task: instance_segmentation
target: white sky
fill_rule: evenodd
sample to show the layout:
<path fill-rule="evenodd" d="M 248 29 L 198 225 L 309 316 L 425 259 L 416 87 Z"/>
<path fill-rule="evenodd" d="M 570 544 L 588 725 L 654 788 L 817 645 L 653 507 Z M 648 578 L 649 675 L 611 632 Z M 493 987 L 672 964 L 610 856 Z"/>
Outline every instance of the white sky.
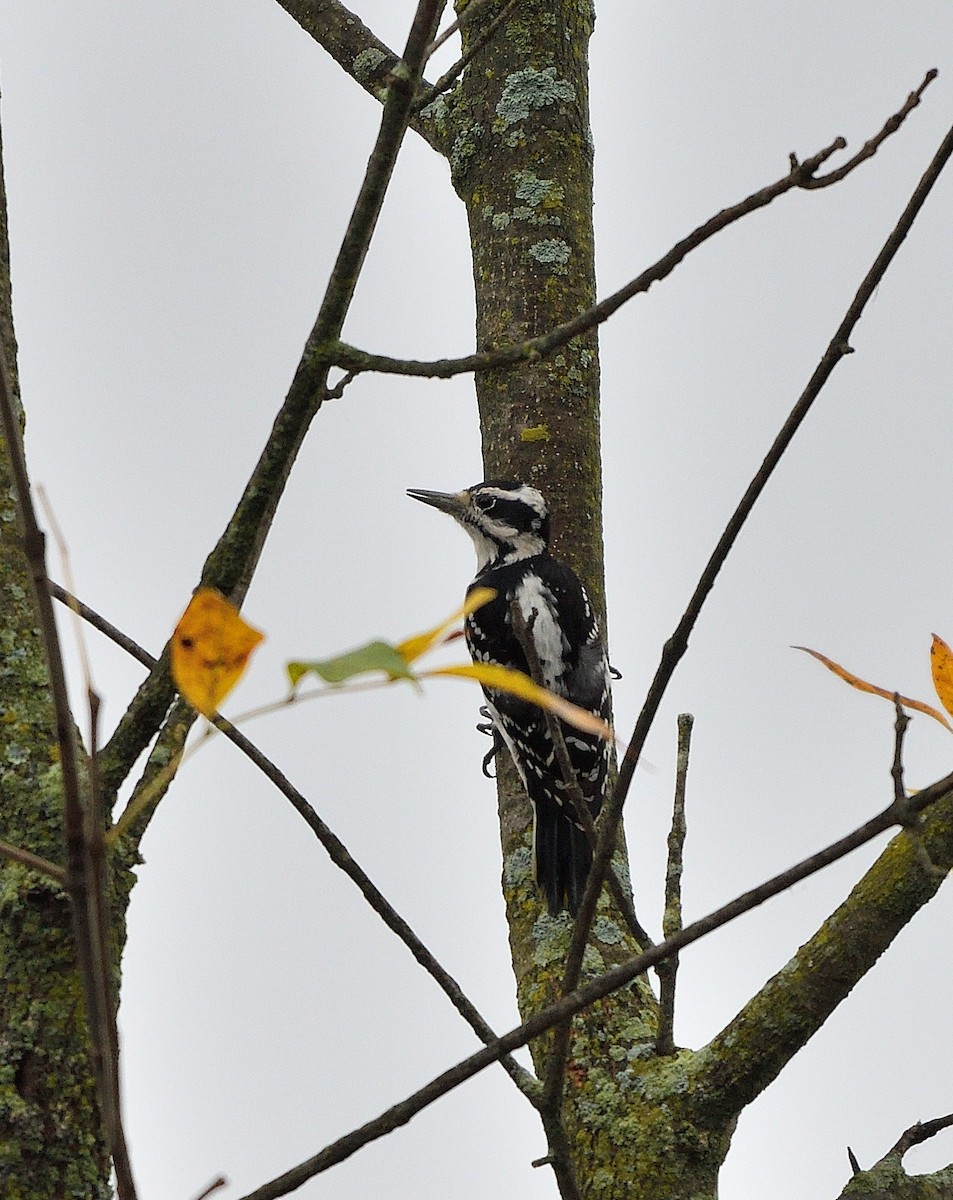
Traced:
<path fill-rule="evenodd" d="M 265 439 L 314 316 L 377 125 L 378 107 L 270 0 L 60 4 L 7 0 L 0 8 L 3 134 L 29 458 L 67 530 L 79 594 L 154 652 L 166 639 Z M 592 46 L 600 293 L 615 289 L 712 213 L 783 174 L 790 150 L 805 157 L 842 133 L 856 150 L 935 65 L 942 73 L 901 133 L 837 189 L 789 196 L 710 243 L 602 331 L 608 587 L 619 730 L 630 727 L 661 650 L 724 523 L 953 117 L 953 10 L 947 3 L 670 3 L 602 5 Z M 660 714 L 626 820 L 642 919 L 658 922 L 677 711 L 696 713 L 684 903 L 690 920 L 847 831 L 889 801 L 892 711 L 886 703 L 854 693 L 788 646 L 808 643 L 878 683 L 930 700 L 929 633 L 952 637 L 950 530 L 952 175 L 946 174 L 879 291 L 838 369 L 727 564 Z M 185 1200 L 221 1171 L 238 1197 L 380 1111 L 474 1048 L 474 1039 L 407 953 L 366 908 L 282 798 L 227 744 L 195 758 L 152 824 L 131 910 L 121 1009 L 129 1138 L 143 1199 Z M 228 712 L 280 695 L 284 660 L 333 653 L 373 636 L 403 637 L 451 611 L 472 573 L 471 547 L 451 523 L 402 498 L 406 486 L 456 489 L 482 477 L 472 385 L 363 377 L 316 417 L 245 607 L 269 638 Z M 502 910 L 494 787 L 480 776 L 475 693 L 451 682 L 306 705 L 249 727 L 501 1032 L 517 1022 Z M 835 1196 L 847 1179 L 846 1145 L 868 1166 L 913 1122 L 951 1109 L 951 892 L 947 886 L 741 1123 L 721 1183 L 727 1200 Z M 409 135 L 345 336 L 370 350 L 433 358 L 473 346 L 466 221 L 442 160 Z M 497 1068 L 298 1194 L 352 1200 L 407 1191 L 421 1197 L 554 1196 L 552 1176 L 528 1165 L 545 1150 L 536 1118 Z M 806 938 L 877 853 L 875 845 L 684 954 L 676 1038 L 702 1045 Z M 139 668 L 91 633 L 96 677 L 111 727 L 141 677 Z M 907 740 L 908 783 L 920 787 L 950 769 L 950 735 L 917 717 Z M 390 44 L 402 44 L 412 4 L 365 0 L 358 11 Z M 950 1133 L 907 1156 L 909 1169 L 931 1170 L 953 1159 Z"/>

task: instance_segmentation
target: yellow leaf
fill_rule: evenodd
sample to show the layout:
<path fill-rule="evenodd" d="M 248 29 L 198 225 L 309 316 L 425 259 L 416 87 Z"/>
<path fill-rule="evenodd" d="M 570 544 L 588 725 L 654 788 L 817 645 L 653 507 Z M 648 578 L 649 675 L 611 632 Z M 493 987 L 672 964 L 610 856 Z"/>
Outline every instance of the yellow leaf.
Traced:
<path fill-rule="evenodd" d="M 433 646 L 449 628 L 494 598 L 497 594 L 495 589 L 480 587 L 470 592 L 463 606 L 433 629 L 412 637 L 398 644 L 396 648 L 398 652 L 409 665 Z"/>
<path fill-rule="evenodd" d="M 953 652 L 947 643 L 934 633 L 931 649 L 931 670 L 935 689 L 940 700 L 947 712 L 953 714 Z"/>
<path fill-rule="evenodd" d="M 264 635 L 246 623 L 235 606 L 214 589 L 201 587 L 194 595 L 174 631 L 171 647 L 172 674 L 178 691 L 203 715 L 211 717 L 242 675 L 251 653 L 263 639 Z"/>
<path fill-rule="evenodd" d="M 853 687 L 861 691 L 882 697 L 893 702 L 895 693 L 867 682 L 852 674 L 835 662 L 818 652 L 803 646 L 792 647 L 810 655 L 822 663 L 835 674 Z M 953 728 L 939 710 L 922 702 L 900 695 L 899 700 L 903 706 L 923 713 L 932 717 L 953 733 Z"/>
<path fill-rule="evenodd" d="M 475 679 L 486 687 L 515 695 L 553 713 L 567 723 L 583 731 L 592 733 L 614 742 L 614 732 L 601 718 L 540 687 L 522 672 L 496 664 L 478 663 L 469 665 L 443 667 L 420 673 L 418 678 L 442 675 Z"/>

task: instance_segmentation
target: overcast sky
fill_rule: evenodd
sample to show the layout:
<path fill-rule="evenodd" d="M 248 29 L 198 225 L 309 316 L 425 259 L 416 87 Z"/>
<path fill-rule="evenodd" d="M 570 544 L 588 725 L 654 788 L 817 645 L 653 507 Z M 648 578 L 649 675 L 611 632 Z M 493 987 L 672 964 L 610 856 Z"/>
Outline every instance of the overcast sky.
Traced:
<path fill-rule="evenodd" d="M 17 331 L 32 477 L 45 484 L 68 538 L 80 596 L 154 652 L 164 644 L 263 444 L 302 350 L 376 131 L 379 109 L 272 0 L 154 0 L 149 4 L 0 4 L 0 78 Z M 856 150 L 935 66 L 941 75 L 898 136 L 838 188 L 790 195 L 720 236 L 602 329 L 608 600 L 617 720 L 624 735 L 713 544 L 953 117 L 953 8 L 947 3 L 668 3 L 602 4 L 592 45 L 599 293 L 614 290 L 714 212 L 785 173 L 789 151 L 806 157 L 842 133 Z M 889 801 L 893 713 L 885 702 L 853 692 L 789 646 L 810 644 L 875 682 L 929 700 L 930 632 L 951 639 L 953 175 L 941 181 L 853 338 L 855 353 L 838 368 L 725 567 L 658 719 L 629 802 L 626 823 L 641 914 L 658 925 L 678 711 L 695 713 L 685 888 L 688 921 L 850 830 Z M 221 1171 L 236 1198 L 382 1110 L 473 1049 L 474 1037 L 278 795 L 230 745 L 206 747 L 187 768 L 150 827 L 130 912 L 121 1012 L 129 1140 L 143 1200 L 186 1200 Z M 482 478 L 473 384 L 362 377 L 315 419 L 244 609 L 269 636 L 227 712 L 280 696 L 286 659 L 331 654 L 374 636 L 406 637 L 451 611 L 473 573 L 472 547 L 452 522 L 403 498 L 406 486 L 454 490 Z M 310 800 L 500 1032 L 518 1023 L 503 915 L 494 787 L 480 775 L 475 692 L 451 681 L 305 704 L 247 729 Z M 725 1199 L 834 1197 L 848 1178 L 847 1145 L 869 1166 L 910 1124 L 951 1110 L 951 891 L 948 884 L 740 1124 L 721 1182 Z M 473 313 L 466 224 L 443 161 L 409 134 L 344 337 L 370 350 L 431 358 L 471 350 Z M 535 1116 L 498 1067 L 301 1191 L 305 1198 L 555 1196 L 552 1175 L 529 1166 L 546 1148 Z M 703 1045 L 814 930 L 884 845 L 883 840 L 683 954 L 675 1037 L 682 1045 Z M 142 677 L 137 665 L 91 633 L 94 673 L 111 727 Z M 907 737 L 908 784 L 919 787 L 950 770 L 953 740 L 920 716 Z M 403 45 L 411 2 L 363 0 L 359 12 L 390 45 Z M 906 1156 L 909 1170 L 931 1170 L 953 1159 L 950 1132 Z"/>

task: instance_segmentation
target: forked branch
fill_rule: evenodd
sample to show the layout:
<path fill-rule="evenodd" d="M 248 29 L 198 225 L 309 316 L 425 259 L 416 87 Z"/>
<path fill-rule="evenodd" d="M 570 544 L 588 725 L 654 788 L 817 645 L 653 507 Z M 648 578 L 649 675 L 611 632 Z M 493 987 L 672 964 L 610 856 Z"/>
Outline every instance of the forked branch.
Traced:
<path fill-rule="evenodd" d="M 828 146 L 802 162 L 791 154 L 789 172 L 780 179 L 716 214 L 671 248 L 666 254 L 623 287 L 589 309 L 537 337 L 461 357 L 426 361 L 401 359 L 369 353 L 344 343 L 329 348 L 332 362 L 356 374 L 367 371 L 389 374 L 445 378 L 538 360 L 547 356 L 573 339 L 603 323 L 631 299 L 647 292 L 653 284 L 667 278 L 687 256 L 725 228 L 794 189 L 816 190 L 837 182 L 870 158 L 889 136 L 897 130 L 912 110 L 919 105 L 923 92 L 937 75 L 932 69 L 898 112 L 889 119 L 879 133 L 843 166 L 825 175 L 817 175 L 818 170 L 832 155 L 847 146 L 843 138 L 837 138 Z"/>

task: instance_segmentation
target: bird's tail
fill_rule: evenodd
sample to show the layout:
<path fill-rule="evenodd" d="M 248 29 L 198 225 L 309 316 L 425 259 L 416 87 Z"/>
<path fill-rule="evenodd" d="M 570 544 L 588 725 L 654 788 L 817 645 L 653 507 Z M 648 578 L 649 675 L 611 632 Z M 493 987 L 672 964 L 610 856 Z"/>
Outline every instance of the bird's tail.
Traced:
<path fill-rule="evenodd" d="M 565 908 L 575 917 L 582 898 L 592 862 L 592 850 L 587 834 L 571 820 L 556 803 L 535 804 L 535 871 L 537 883 L 547 900 L 550 913 L 556 915 Z"/>

